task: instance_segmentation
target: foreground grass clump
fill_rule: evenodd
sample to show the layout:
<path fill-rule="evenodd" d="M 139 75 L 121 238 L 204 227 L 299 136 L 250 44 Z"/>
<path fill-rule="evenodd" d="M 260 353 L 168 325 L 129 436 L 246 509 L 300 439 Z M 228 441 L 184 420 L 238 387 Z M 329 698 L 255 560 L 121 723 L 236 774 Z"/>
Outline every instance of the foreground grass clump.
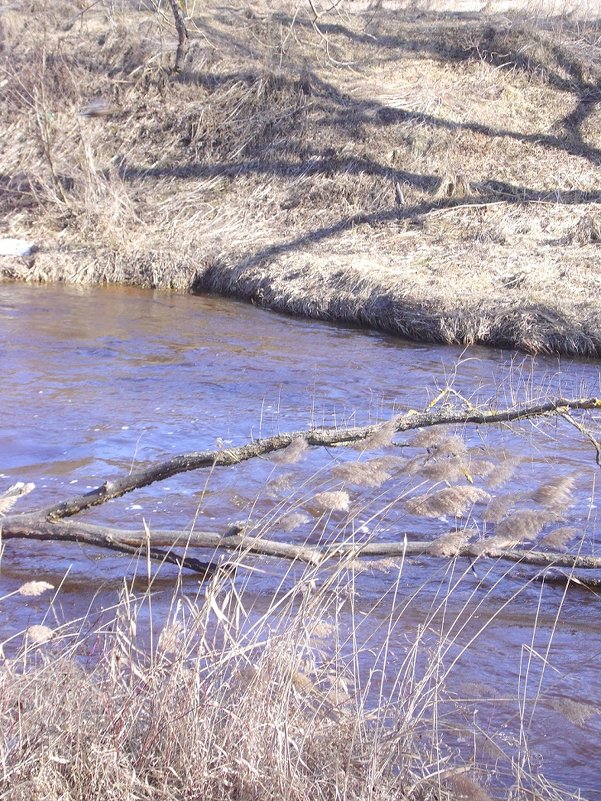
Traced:
<path fill-rule="evenodd" d="M 246 634 L 238 626 L 242 609 L 235 593 L 210 588 L 204 603 L 179 603 L 153 640 L 152 625 L 141 622 L 149 596 L 136 604 L 127 592 L 111 622 L 85 634 L 89 621 L 80 622 L 78 634 L 69 625 L 59 632 L 40 625 L 28 629 L 22 653 L 4 663 L 0 672 L 1 764 L 0 785 L 4 798 L 119 799 L 288 799 L 381 798 L 400 797 L 414 785 L 417 754 L 411 741 L 414 724 L 409 718 L 385 733 L 381 727 L 391 710 L 366 711 L 362 697 L 353 691 L 353 678 L 335 653 L 323 661 L 317 656 L 335 627 L 317 618 L 308 582 L 283 599 L 284 616 L 277 627 L 275 600 L 272 617 L 246 623 Z"/>
<path fill-rule="evenodd" d="M 320 8 L 317 24 L 309 4 L 292 11 L 289 4 L 246 2 L 230 8 L 214 2 L 186 3 L 190 48 L 180 73 L 172 73 L 176 36 L 168 4 L 102 1 L 84 8 L 75 0 L 36 4 L 16 0 L 0 13 L 0 64 L 4 72 L 0 118 L 0 210 L 6 221 L 4 234 L 32 239 L 40 249 L 30 260 L 2 259 L 0 275 L 34 280 L 105 281 L 233 294 L 282 311 L 365 324 L 421 340 L 510 346 L 532 351 L 601 355 L 601 327 L 598 315 L 601 139 L 599 121 L 601 59 L 598 10 L 583 2 L 575 16 L 555 2 L 514 3 L 511 15 L 491 1 L 481 13 L 439 13 L 437 3 L 421 2 L 418 10 L 378 4 L 368 10 L 346 2 Z"/>
<path fill-rule="evenodd" d="M 8 655 L 14 643 L 4 642 L 5 657 L 0 668 L 0 790 L 3 799 L 80 799 L 104 801 L 135 799 L 312 799 L 407 799 L 440 801 L 463 798 L 483 801 L 506 796 L 547 801 L 568 797 L 554 791 L 541 777 L 529 775 L 525 753 L 502 761 L 499 747 L 489 770 L 443 744 L 439 718 L 445 699 L 440 649 L 425 637 L 427 625 L 401 647 L 401 619 L 362 622 L 372 632 L 383 626 L 388 636 L 381 648 L 360 646 L 359 624 L 348 631 L 340 615 L 352 583 L 343 568 L 323 580 L 314 572 L 290 583 L 285 579 L 263 614 L 244 609 L 243 596 L 231 585 L 212 585 L 195 600 L 175 595 L 167 620 L 153 621 L 152 596 L 148 591 L 136 599 L 127 588 L 104 623 L 93 617 L 53 629 L 44 624 L 29 627 L 18 652 Z M 386 686 L 383 678 L 393 657 L 398 660 L 394 678 Z M 22 594 L 32 594 L 41 582 L 30 582 L 22 587 Z"/>

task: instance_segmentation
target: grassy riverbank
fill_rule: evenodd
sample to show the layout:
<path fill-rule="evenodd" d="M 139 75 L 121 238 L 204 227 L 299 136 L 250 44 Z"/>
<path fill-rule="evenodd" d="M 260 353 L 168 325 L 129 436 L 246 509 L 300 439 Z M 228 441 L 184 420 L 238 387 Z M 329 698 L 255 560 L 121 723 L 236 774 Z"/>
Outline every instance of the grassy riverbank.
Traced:
<path fill-rule="evenodd" d="M 236 7 L 188 0 L 191 47 L 181 75 L 171 74 L 176 38 L 167 6 L 157 13 L 151 3 L 103 1 L 83 7 L 75 0 L 34 4 L 16 0 L 0 10 L 3 103 L 0 113 L 0 234 L 32 239 L 39 248 L 29 260 L 1 259 L 0 275 L 27 280 L 104 281 L 229 294 L 285 312 L 368 325 L 421 340 L 513 346 L 528 350 L 601 355 L 601 189 L 600 20 L 580 2 L 578 17 L 556 3 L 527 3 L 504 15 L 493 2 L 486 13 L 447 13 L 426 2 L 401 12 L 398 5 L 343 3 L 314 20 L 310 7 L 246 2 Z M 107 112 L 101 116 L 81 116 L 86 109 Z"/>
<path fill-rule="evenodd" d="M 468 717 L 461 723 L 461 700 L 451 701 L 444 684 L 470 621 L 483 628 L 480 602 L 455 619 L 444 596 L 437 600 L 421 627 L 411 626 L 411 605 L 420 589 L 408 595 L 399 588 L 403 571 L 381 561 L 372 568 L 392 570 L 398 577 L 368 616 L 353 613 L 356 565 L 349 563 L 332 572 L 310 570 L 304 577 L 285 577 L 264 612 L 256 612 L 228 582 L 202 587 L 195 599 L 188 581 L 174 594 L 169 614 L 153 612 L 153 597 L 144 578 L 126 582 L 115 607 L 62 625 L 60 590 L 48 605 L 43 621 L 2 643 L 3 657 L 0 669 L 0 792 L 2 799 L 67 799 L 91 801 L 195 801 L 200 798 L 215 801 L 389 801 L 489 801 L 500 798 L 564 801 L 578 797 L 554 787 L 539 773 L 538 756 L 529 753 L 525 739 L 512 736 L 504 725 L 497 732 Z M 32 580 L 19 588 L 23 603 L 53 586 Z M 496 703 L 494 694 L 480 699 L 479 714 L 485 720 Z M 435 634 L 443 626 L 448 634 Z"/>

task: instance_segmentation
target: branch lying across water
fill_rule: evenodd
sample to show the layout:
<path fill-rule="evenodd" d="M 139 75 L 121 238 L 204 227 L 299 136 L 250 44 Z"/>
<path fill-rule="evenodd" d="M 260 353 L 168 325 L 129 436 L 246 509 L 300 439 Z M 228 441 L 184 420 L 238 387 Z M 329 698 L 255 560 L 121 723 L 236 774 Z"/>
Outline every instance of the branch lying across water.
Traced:
<path fill-rule="evenodd" d="M 367 557 L 382 557 L 397 558 L 423 556 L 442 557 L 433 551 L 433 541 L 410 541 L 401 535 L 398 542 L 349 541 L 321 546 L 285 543 L 238 533 L 219 534 L 214 532 L 181 530 L 127 530 L 76 522 L 42 522 L 33 516 L 13 516 L 3 520 L 2 537 L 6 540 L 17 538 L 78 542 L 130 553 L 149 553 L 152 558 L 173 562 L 200 572 L 212 574 L 220 567 L 214 563 L 207 563 L 188 557 L 174 556 L 173 551 L 160 551 L 159 546 L 190 548 L 220 549 L 287 559 L 317 565 L 333 560 Z M 475 560 L 484 558 L 499 559 L 532 566 L 595 570 L 601 570 L 601 558 L 592 556 L 529 550 L 517 548 L 505 549 L 485 546 L 485 540 L 457 548 L 450 556 Z M 233 532 L 241 532 L 240 528 L 233 528 Z"/>
<path fill-rule="evenodd" d="M 393 557 L 434 555 L 431 542 L 411 542 L 406 540 L 394 543 L 350 542 L 324 546 L 296 545 L 252 537 L 238 529 L 226 536 L 210 532 L 186 531 L 131 531 L 78 522 L 68 522 L 63 519 L 138 489 L 181 473 L 199 469 L 231 466 L 283 450 L 299 439 L 314 447 L 362 444 L 365 449 L 381 446 L 384 440 L 390 441 L 395 434 L 438 425 L 503 423 L 550 415 L 568 416 L 569 411 L 601 409 L 601 399 L 593 398 L 559 398 L 542 403 L 523 404 L 500 410 L 482 410 L 473 408 L 415 411 L 396 416 L 383 424 L 362 427 L 309 429 L 257 440 L 237 448 L 200 451 L 176 456 L 115 480 L 107 481 L 92 491 L 39 510 L 0 518 L 1 534 L 4 540 L 19 538 L 79 542 L 129 553 L 146 553 L 151 559 L 174 563 L 207 577 L 230 567 L 211 562 L 202 562 L 187 554 L 190 547 L 232 550 L 278 557 L 319 565 L 331 559 L 377 556 Z M 474 559 L 488 558 L 502 559 L 529 565 L 601 570 L 601 558 L 518 549 L 487 548 L 481 543 L 465 544 L 449 555 Z M 7 494 L 6 511 L 16 499 Z M 184 548 L 185 555 L 178 554 L 173 548 Z M 32 485 L 16 485 L 28 490 Z"/>
<path fill-rule="evenodd" d="M 460 424 L 490 424 L 523 420 L 553 414 L 559 414 L 574 410 L 601 409 L 601 399 L 595 398 L 567 399 L 559 398 L 543 403 L 524 404 L 497 411 L 475 409 L 419 412 L 413 411 L 395 417 L 380 425 L 346 428 L 321 428 L 294 432 L 256 440 L 248 444 L 227 450 L 209 450 L 178 455 L 113 481 L 106 481 L 100 486 L 88 493 L 74 497 L 40 511 L 40 515 L 50 521 L 72 516 L 91 507 L 96 506 L 140 488 L 166 479 L 178 474 L 202 468 L 231 466 L 285 449 L 295 440 L 302 439 L 310 446 L 339 446 L 357 443 L 368 440 L 382 430 L 389 430 L 391 434 L 439 425 Z"/>

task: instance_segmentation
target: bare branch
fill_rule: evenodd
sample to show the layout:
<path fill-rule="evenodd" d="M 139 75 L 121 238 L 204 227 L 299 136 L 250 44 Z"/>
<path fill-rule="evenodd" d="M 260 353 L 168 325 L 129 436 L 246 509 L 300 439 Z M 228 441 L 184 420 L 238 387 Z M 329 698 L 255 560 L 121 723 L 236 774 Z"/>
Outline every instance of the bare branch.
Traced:
<path fill-rule="evenodd" d="M 221 549 L 264 555 L 319 565 L 330 560 L 351 558 L 380 557 L 400 558 L 408 556 L 433 556 L 432 549 L 433 543 L 429 541 L 410 541 L 400 534 L 394 542 L 343 542 L 321 546 L 297 545 L 269 540 L 244 534 L 221 534 L 213 532 L 182 530 L 127 530 L 76 522 L 44 522 L 32 515 L 15 516 L 4 518 L 1 537 L 5 540 L 21 538 L 78 542 L 133 553 L 148 548 L 152 558 L 161 558 L 200 572 L 213 573 L 221 567 L 213 563 L 202 563 L 189 557 L 179 557 L 171 552 L 158 551 L 158 546 Z M 601 570 L 601 558 L 597 557 L 520 549 L 485 548 L 482 541 L 458 547 L 455 556 L 473 560 L 489 558 L 542 567 L 559 567 L 575 569 Z"/>
<path fill-rule="evenodd" d="M 374 435 L 379 428 L 390 425 L 390 420 L 381 425 L 345 428 L 323 428 L 289 433 L 261 439 L 233 449 L 192 452 L 174 457 L 113 481 L 107 481 L 97 488 L 86 494 L 73 497 L 39 512 L 40 516 L 53 520 L 72 516 L 84 510 L 121 496 L 134 490 L 182 473 L 206 467 L 231 466 L 284 449 L 296 439 L 302 438 L 311 446 L 340 446 L 360 442 Z M 517 421 L 555 413 L 564 413 L 570 410 L 601 409 L 601 399 L 593 398 L 570 399 L 558 398 L 547 402 L 517 405 L 500 411 L 490 410 L 467 409 L 419 412 L 413 411 L 392 418 L 396 433 L 438 425 L 474 423 L 483 424 Z"/>
<path fill-rule="evenodd" d="M 73 497 L 53 506 L 31 512 L 7 516 L 2 519 L 2 539 L 22 538 L 79 542 L 129 553 L 146 552 L 152 559 L 170 562 L 208 576 L 224 567 L 179 554 L 172 549 L 196 547 L 242 551 L 301 561 L 317 565 L 331 559 L 376 556 L 395 557 L 425 555 L 436 556 L 430 542 L 346 542 L 321 547 L 275 542 L 243 533 L 241 528 L 226 536 L 211 532 L 185 531 L 132 531 L 63 520 L 84 510 L 174 475 L 201 468 L 231 466 L 285 449 L 300 438 L 310 446 L 341 446 L 365 441 L 365 447 L 376 438 L 380 429 L 397 433 L 439 425 L 503 423 L 558 413 L 585 434 L 587 430 L 569 414 L 570 410 L 601 409 L 601 400 L 596 398 L 565 399 L 558 398 L 547 402 L 524 404 L 501 410 L 479 410 L 470 406 L 464 409 L 417 412 L 411 411 L 378 425 L 340 429 L 325 428 L 294 432 L 258 440 L 230 450 L 210 450 L 178 455 L 113 481 L 107 481 L 89 493 Z M 560 567 L 601 570 L 601 558 L 504 548 L 487 547 L 485 541 L 460 546 L 453 555 L 473 559 L 492 558 L 545 567 Z"/>

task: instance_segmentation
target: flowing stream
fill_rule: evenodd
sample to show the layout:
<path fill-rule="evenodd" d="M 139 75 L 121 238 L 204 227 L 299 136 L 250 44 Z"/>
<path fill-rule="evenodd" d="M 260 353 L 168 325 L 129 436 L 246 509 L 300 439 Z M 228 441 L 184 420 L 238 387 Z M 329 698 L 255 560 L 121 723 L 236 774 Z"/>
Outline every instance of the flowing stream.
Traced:
<path fill-rule="evenodd" d="M 471 402 L 503 405 L 526 398 L 600 393 L 598 363 L 529 357 L 485 349 L 421 345 L 350 327 L 289 318 L 223 299 L 154 293 L 124 288 L 86 288 L 2 284 L 0 288 L 0 362 L 1 368 L 0 491 L 16 481 L 33 481 L 37 487 L 14 511 L 34 508 L 86 490 L 149 461 L 184 452 L 245 443 L 251 438 L 318 425 L 362 424 L 381 421 L 398 412 L 425 408 L 447 384 Z M 601 681 L 601 598 L 590 590 L 529 581 L 536 571 L 498 565 L 475 576 L 465 566 L 425 557 L 404 565 L 400 580 L 398 566 L 381 559 L 355 577 L 353 615 L 369 613 L 374 648 L 381 647 L 392 605 L 417 593 L 401 621 L 408 637 L 426 619 L 454 638 L 447 655 L 455 663 L 446 686 L 469 723 L 506 738 L 519 737 L 526 719 L 534 769 L 591 799 L 601 799 Z M 285 507 L 304 513 L 306 522 L 287 535 L 274 522 L 264 524 L 271 536 L 296 542 L 317 541 L 341 525 L 341 512 L 321 521 L 310 502 L 315 492 L 342 488 L 332 469 L 340 461 L 361 458 L 358 451 L 331 449 L 310 453 L 298 464 L 282 465 L 265 458 L 230 469 L 190 473 L 144 489 L 86 514 L 86 519 L 117 526 L 186 527 L 223 531 L 232 520 L 266 520 Z M 5 597 L 31 578 L 44 579 L 61 588 L 51 613 L 65 620 L 113 604 L 124 577 L 139 569 L 129 557 L 70 544 L 6 542 L 0 565 L 1 640 L 48 618 L 48 598 Z M 552 420 L 507 427 L 467 427 L 460 433 L 478 462 L 521 459 L 508 483 L 491 493 L 531 492 L 554 476 L 574 477 L 574 499 L 564 523 L 580 531 L 572 546 L 598 554 L 596 492 L 599 473 L 592 444 L 564 420 Z M 403 498 L 424 491 L 423 478 L 398 471 L 380 487 L 348 486 L 355 530 L 376 537 L 431 539 L 449 530 L 452 522 L 410 515 Z M 263 557 L 264 572 L 246 578 L 247 603 L 266 606 L 287 567 Z M 173 582 L 175 567 L 162 567 L 154 615 Z M 403 643 L 390 643 L 391 677 Z M 183 591 L 198 592 L 198 578 L 187 573 Z M 456 580 L 444 607 L 444 622 L 433 611 Z M 411 459 L 418 448 L 386 450 Z M 536 698 L 536 715 L 520 715 L 520 700 L 530 710 Z M 480 525 L 476 510 L 467 524 Z M 487 488 L 487 479 L 475 477 L 477 485 Z"/>

